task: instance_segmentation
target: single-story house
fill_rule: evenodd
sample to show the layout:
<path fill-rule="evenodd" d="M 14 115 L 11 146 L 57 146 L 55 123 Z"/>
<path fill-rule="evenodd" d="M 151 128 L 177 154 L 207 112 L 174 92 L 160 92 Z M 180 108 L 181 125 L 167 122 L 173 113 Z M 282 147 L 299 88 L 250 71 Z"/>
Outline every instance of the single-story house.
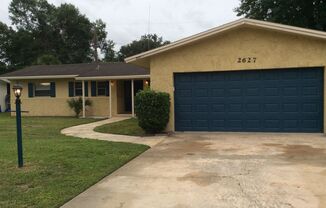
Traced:
<path fill-rule="evenodd" d="M 8 80 L 22 82 L 29 92 L 23 94 L 23 109 L 29 111 L 29 115 L 72 115 L 65 101 L 70 97 L 81 96 L 94 100 L 94 105 L 87 111 L 85 115 L 108 115 L 112 116 L 122 113 L 133 113 L 133 96 L 130 96 L 130 90 L 135 92 L 149 82 L 152 89 L 169 93 L 171 98 L 170 118 L 166 131 L 233 131 L 256 132 L 325 132 L 326 126 L 324 121 L 326 116 L 324 96 L 325 86 L 326 44 L 326 32 L 249 19 L 241 19 L 172 43 L 168 45 L 130 57 L 125 60 L 128 64 L 108 64 L 100 65 L 98 69 L 96 64 L 90 64 L 55 66 L 35 66 L 5 75 Z"/>
<path fill-rule="evenodd" d="M 134 115 L 134 96 L 130 96 L 141 90 L 149 84 L 149 71 L 141 67 L 124 63 L 86 63 L 84 64 L 48 65 L 38 65 L 32 66 L 3 75 L 1 76 L 11 81 L 12 85 L 18 83 L 23 86 L 22 101 L 22 110 L 25 111 L 24 116 L 73 116 L 74 112 L 69 107 L 67 103 L 68 99 L 81 97 L 85 100 L 88 99 L 93 102 L 91 107 L 84 108 L 81 116 L 111 117 L 117 115 L 127 114 Z M 13 91 L 11 97 L 12 109 L 14 109 L 14 98 Z"/>
<path fill-rule="evenodd" d="M 232 131 L 255 132 L 325 132 L 325 79 L 326 51 L 326 32 L 319 31 L 249 19 L 241 19 L 155 49 L 127 58 L 125 62 L 149 69 L 152 89 L 169 93 L 171 97 L 171 108 L 170 119 L 167 130 L 172 131 Z"/>
<path fill-rule="evenodd" d="M 5 111 L 8 110 L 8 102 L 6 102 L 8 99 L 8 94 L 10 94 L 10 86 L 9 81 L 4 79 L 0 79 L 0 113 Z"/>

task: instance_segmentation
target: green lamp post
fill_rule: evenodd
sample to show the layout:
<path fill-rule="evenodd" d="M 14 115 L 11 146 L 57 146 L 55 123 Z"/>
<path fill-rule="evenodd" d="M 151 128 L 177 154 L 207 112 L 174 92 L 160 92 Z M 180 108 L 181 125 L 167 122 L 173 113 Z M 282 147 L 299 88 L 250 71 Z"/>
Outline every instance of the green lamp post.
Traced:
<path fill-rule="evenodd" d="M 23 89 L 21 85 L 17 84 L 16 83 L 13 87 L 14 94 L 16 98 L 15 105 L 16 103 L 16 118 L 17 136 L 17 140 L 18 158 L 18 166 L 19 168 L 23 167 L 23 153 L 22 136 L 21 117 L 21 99 L 20 101 L 21 94 Z"/>

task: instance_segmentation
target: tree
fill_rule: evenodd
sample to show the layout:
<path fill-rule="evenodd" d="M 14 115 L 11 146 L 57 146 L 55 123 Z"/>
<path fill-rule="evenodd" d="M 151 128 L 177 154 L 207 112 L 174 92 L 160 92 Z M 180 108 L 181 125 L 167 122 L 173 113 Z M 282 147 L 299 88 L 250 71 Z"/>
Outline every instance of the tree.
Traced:
<path fill-rule="evenodd" d="M 56 57 L 54 55 L 48 54 L 44 54 L 46 55 L 42 55 L 39 57 L 38 58 L 36 62 L 37 65 L 54 65 L 61 64 L 60 60 Z"/>
<path fill-rule="evenodd" d="M 92 37 L 91 29 L 92 25 L 88 18 L 80 13 L 78 9 L 74 5 L 70 4 L 62 4 L 56 9 L 55 18 L 56 37 L 53 41 L 55 42 L 56 46 L 54 49 L 57 56 L 61 62 L 65 64 L 72 63 L 76 63 L 91 62 L 91 48 L 90 44 Z"/>
<path fill-rule="evenodd" d="M 97 20 L 93 23 L 72 4 L 63 4 L 56 6 L 47 2 L 47 0 L 12 0 L 9 7 L 9 11 L 12 27 L 0 22 L 0 62 L 1 70 L 8 69 L 15 69 L 34 64 L 52 64 L 61 63 L 65 64 L 90 62 L 98 59 L 96 51 L 100 51 L 105 55 L 104 59 L 111 62 L 116 56 L 114 51 L 114 45 L 113 41 L 107 39 L 106 25 L 101 19 Z"/>
<path fill-rule="evenodd" d="M 9 7 L 10 18 L 12 22 L 13 25 L 17 26 L 17 28 L 26 30 L 31 32 L 37 30 L 41 27 L 43 27 L 50 24 L 51 19 L 51 15 L 54 11 L 55 8 L 54 5 L 49 4 L 46 0 L 12 0 Z"/>
<path fill-rule="evenodd" d="M 107 32 L 105 31 L 106 25 L 101 19 L 99 19 L 92 23 L 92 30 L 91 28 L 92 34 L 92 39 L 91 44 L 93 52 L 93 59 L 95 62 L 99 61 L 98 54 L 98 50 L 103 50 L 106 43 L 106 40 Z"/>
<path fill-rule="evenodd" d="M 35 54 L 37 53 L 37 49 L 34 41 L 32 41 L 33 37 L 31 33 L 25 30 L 19 29 L 16 32 L 13 28 L 9 27 L 3 23 L 0 23 L 0 61 L 2 66 L 6 66 L 6 71 L 15 68 L 19 68 L 31 64 L 35 58 Z"/>
<path fill-rule="evenodd" d="M 12 29 L 10 28 L 5 24 L 1 22 L 0 23 L 0 64 L 2 67 L 0 68 L 5 68 L 7 62 L 8 63 L 10 61 L 9 54 L 11 39 Z"/>
<path fill-rule="evenodd" d="M 27 45 L 33 45 L 37 46 L 33 52 L 33 57 L 29 54 L 32 59 L 36 59 L 39 53 L 49 52 L 55 45 L 53 44 L 54 36 L 55 35 L 53 26 L 55 7 L 54 5 L 50 4 L 45 0 L 12 0 L 9 7 L 10 18 L 14 26 L 22 33 L 26 35 L 25 39 Z M 27 36 L 30 39 L 26 40 Z"/>
<path fill-rule="evenodd" d="M 115 43 L 111 40 L 107 40 L 104 45 L 102 49 L 101 48 L 101 52 L 104 54 L 104 58 L 103 61 L 108 62 L 114 62 L 118 61 L 118 59 L 117 54 L 114 49 L 115 45 Z"/>
<path fill-rule="evenodd" d="M 145 35 L 141 36 L 140 40 L 135 40 L 131 43 L 121 47 L 119 53 L 119 60 L 122 61 L 126 58 L 152 49 L 157 48 L 159 47 L 170 43 L 170 41 L 163 41 L 163 37 L 159 37 L 155 34 L 147 34 L 149 35 Z"/>
<path fill-rule="evenodd" d="M 235 9 L 238 16 L 243 16 L 255 19 L 268 21 L 285 24 L 302 27 L 326 31 L 326 0 L 291 0 L 287 1 L 281 0 L 240 0 L 241 2 L 239 7 Z"/>

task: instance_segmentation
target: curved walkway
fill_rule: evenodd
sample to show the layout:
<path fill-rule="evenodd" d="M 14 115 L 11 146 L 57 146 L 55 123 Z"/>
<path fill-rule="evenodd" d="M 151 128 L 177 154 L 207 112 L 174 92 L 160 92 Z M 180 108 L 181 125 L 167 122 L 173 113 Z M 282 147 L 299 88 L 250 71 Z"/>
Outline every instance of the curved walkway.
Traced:
<path fill-rule="evenodd" d="M 94 130 L 96 127 L 111 123 L 112 123 L 129 119 L 128 117 L 114 117 L 112 118 L 87 124 L 80 125 L 71 127 L 61 130 L 61 133 L 68 136 L 72 136 L 76 137 L 92 139 L 109 141 L 118 142 L 123 142 L 141 144 L 147 145 L 151 147 L 152 147 L 161 142 L 165 137 L 165 136 L 143 137 L 132 136 L 120 135 L 108 134 L 96 132 Z"/>

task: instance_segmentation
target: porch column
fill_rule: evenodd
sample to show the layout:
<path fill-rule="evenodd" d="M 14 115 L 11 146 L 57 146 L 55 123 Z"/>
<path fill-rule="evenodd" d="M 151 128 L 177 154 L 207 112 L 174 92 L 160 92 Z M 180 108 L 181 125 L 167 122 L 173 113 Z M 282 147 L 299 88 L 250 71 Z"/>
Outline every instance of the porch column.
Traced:
<path fill-rule="evenodd" d="M 135 117 L 134 106 L 134 80 L 131 80 L 131 90 L 132 104 L 132 117 Z"/>
<path fill-rule="evenodd" d="M 110 110 L 109 117 L 112 118 L 112 87 L 113 83 L 110 79 L 109 84 L 109 103 L 110 107 L 109 108 Z"/>
<path fill-rule="evenodd" d="M 83 80 L 82 83 L 82 110 L 83 118 L 87 117 L 86 116 L 85 109 L 85 80 Z"/>

